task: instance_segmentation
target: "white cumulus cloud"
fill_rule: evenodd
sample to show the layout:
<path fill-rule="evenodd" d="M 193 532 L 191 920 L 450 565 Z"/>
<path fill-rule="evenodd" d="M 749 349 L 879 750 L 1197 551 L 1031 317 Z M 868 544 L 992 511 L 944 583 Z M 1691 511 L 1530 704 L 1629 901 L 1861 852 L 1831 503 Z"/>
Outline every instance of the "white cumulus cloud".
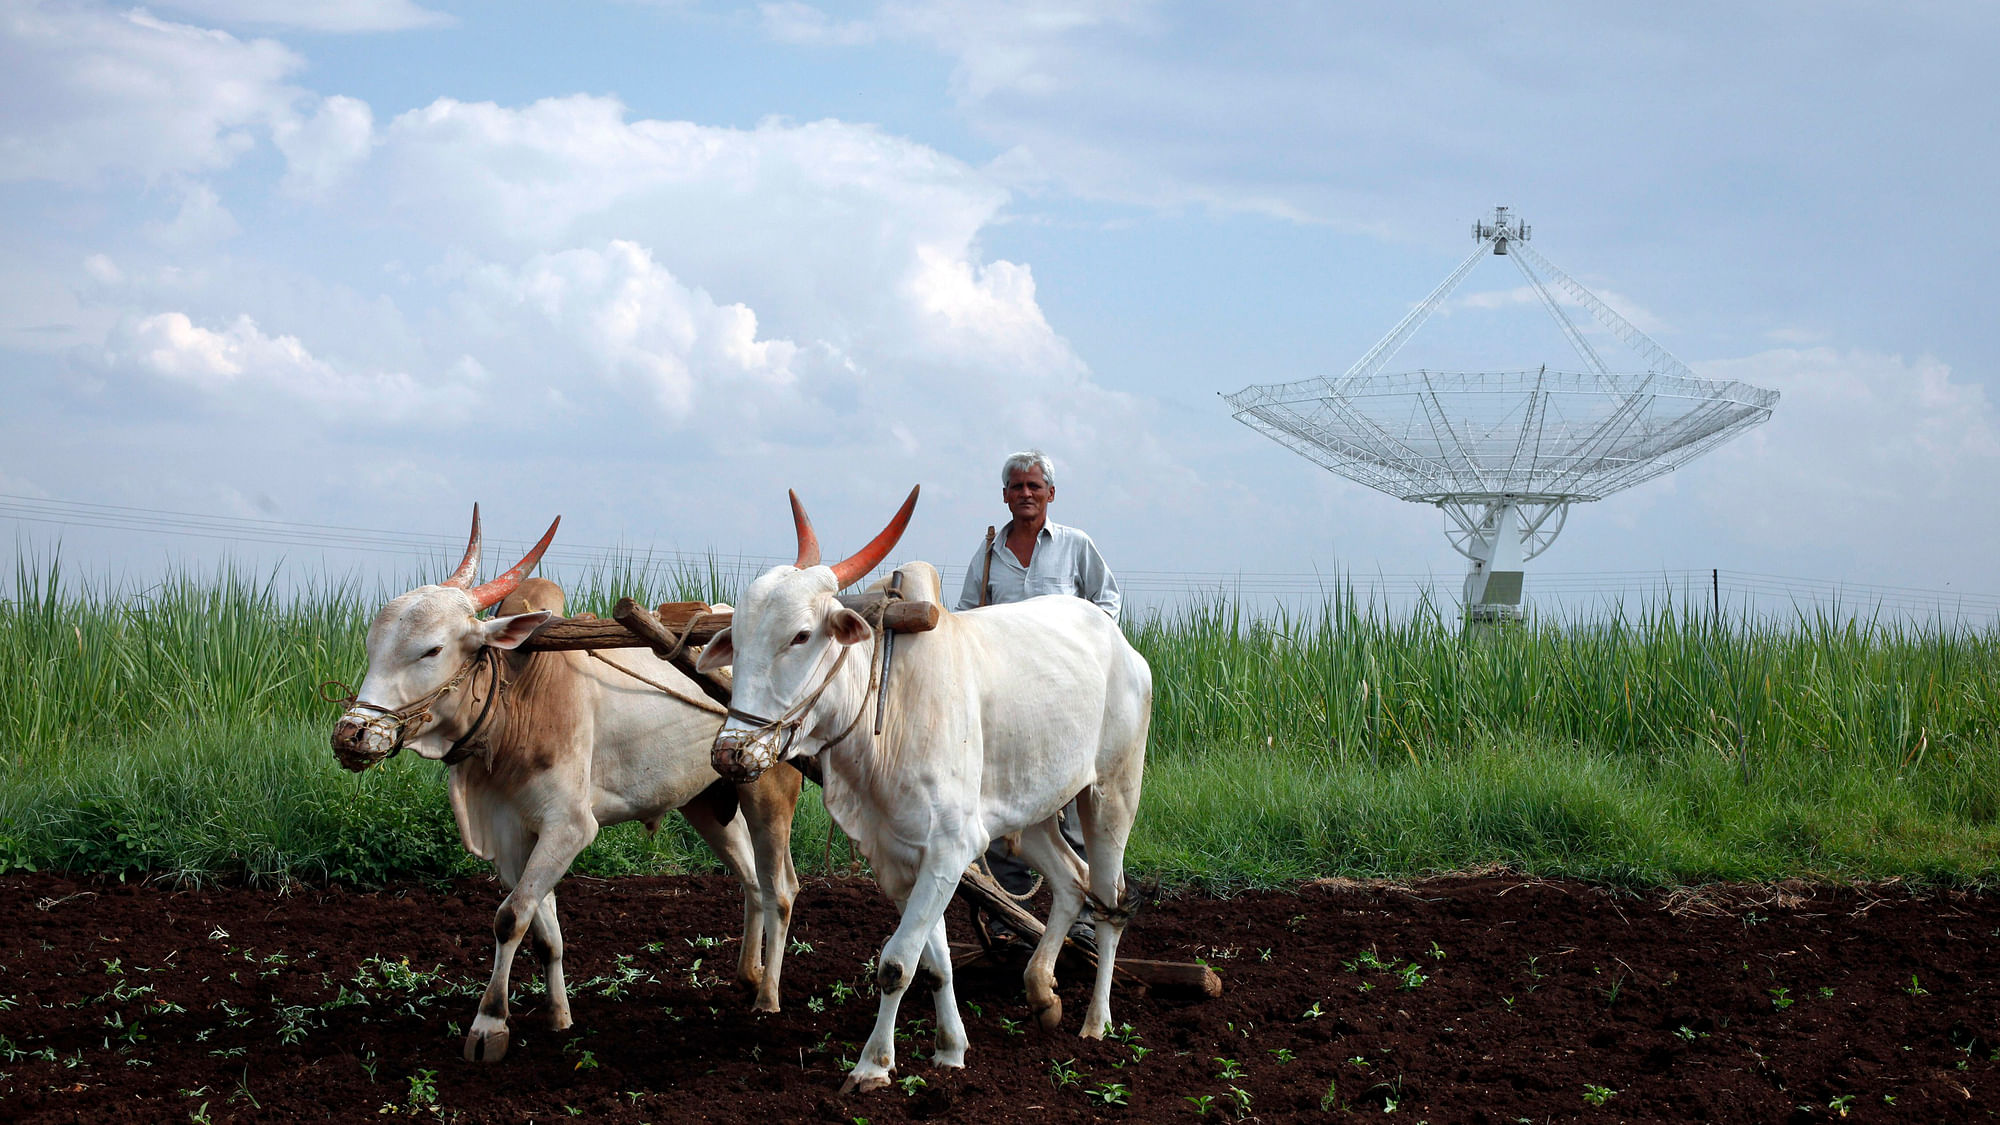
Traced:
<path fill-rule="evenodd" d="M 1990 484 L 2000 477 L 2000 413 L 1982 385 L 1957 377 L 1949 366 L 1929 356 L 1915 359 L 1824 347 L 1774 350 L 1743 358 L 1697 365 L 1703 376 L 1741 380 L 1780 391 L 1783 395 L 1771 421 L 1708 456 L 1714 470 L 1705 502 L 1723 513 L 1744 537 L 1778 551 L 1799 544 L 1823 544 L 1831 549 L 1826 574 L 1852 564 L 1871 574 L 1950 572 L 1949 556 L 1984 539 L 1977 517 L 1991 508 Z"/>
<path fill-rule="evenodd" d="M 314 355 L 297 336 L 265 333 L 249 316 L 239 316 L 220 328 L 204 327 L 182 312 L 165 312 L 126 319 L 109 336 L 102 365 L 113 374 L 134 374 L 254 408 L 283 410 L 300 404 L 353 411 L 390 422 L 419 414 L 432 415 L 451 404 L 454 388 L 444 384 L 427 386 L 403 372 L 347 370 Z"/>
<path fill-rule="evenodd" d="M 492 345 L 513 341 L 517 347 L 493 347 L 496 362 L 528 352 L 570 368 L 580 363 L 611 387 L 636 386 L 671 420 L 687 419 L 703 392 L 717 399 L 786 393 L 796 379 L 791 367 L 798 348 L 787 340 L 758 339 L 756 313 L 741 304 L 719 305 L 706 292 L 688 287 L 655 262 L 647 249 L 628 241 L 613 241 L 601 249 L 577 249 L 537 256 L 518 268 L 489 265 L 470 270 L 459 306 L 466 317 Z"/>
<path fill-rule="evenodd" d="M 196 173 L 228 166 L 254 144 L 256 132 L 287 112 L 297 92 L 284 81 L 303 65 L 299 56 L 272 40 L 243 40 L 227 33 L 162 20 L 141 9 L 122 11 L 54 3 L 25 3 L 0 10 L 0 180 L 92 181 L 107 173 L 125 173 L 153 179 L 176 173 Z"/>
<path fill-rule="evenodd" d="M 273 140 L 288 162 L 282 188 L 295 195 L 319 198 L 338 186 L 369 156 L 373 142 L 373 113 L 366 102 L 339 95 L 322 99 L 309 116 L 287 116 L 274 123 Z"/>

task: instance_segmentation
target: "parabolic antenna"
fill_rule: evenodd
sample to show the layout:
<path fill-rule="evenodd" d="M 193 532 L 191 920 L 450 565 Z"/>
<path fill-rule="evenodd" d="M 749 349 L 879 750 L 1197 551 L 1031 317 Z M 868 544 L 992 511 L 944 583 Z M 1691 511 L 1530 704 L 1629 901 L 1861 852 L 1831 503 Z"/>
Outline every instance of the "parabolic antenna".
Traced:
<path fill-rule="evenodd" d="M 1573 503 L 1597 500 L 1667 472 L 1769 418 L 1779 394 L 1743 383 L 1702 379 L 1631 323 L 1527 245 L 1532 229 L 1500 206 L 1489 221 L 1474 224 L 1475 249 L 1434 291 L 1342 376 L 1256 386 L 1225 396 L 1237 419 L 1339 475 L 1402 499 L 1437 506 L 1447 514 L 1447 537 L 1470 560 L 1464 602 L 1475 620 L 1518 617 L 1524 562 L 1543 552 L 1559 534 Z M 1381 371 L 1490 250 L 1511 258 L 1582 361 L 1582 371 Z M 1612 370 L 1566 313 L 1552 285 L 1639 357 L 1635 370 Z"/>

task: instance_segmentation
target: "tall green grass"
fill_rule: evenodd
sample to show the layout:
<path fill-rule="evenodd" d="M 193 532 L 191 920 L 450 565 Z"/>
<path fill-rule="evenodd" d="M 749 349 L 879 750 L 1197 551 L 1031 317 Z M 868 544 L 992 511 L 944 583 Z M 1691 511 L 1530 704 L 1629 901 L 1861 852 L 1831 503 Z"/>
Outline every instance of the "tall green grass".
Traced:
<path fill-rule="evenodd" d="M 1154 671 L 1156 694 L 1147 786 L 1127 865 L 1144 876 L 1228 886 L 1330 875 L 1402 875 L 1494 865 L 1629 883 L 1792 876 L 1993 880 L 2000 815 L 2000 631 L 1800 612 L 1787 620 L 1717 619 L 1666 599 L 1633 613 L 1470 632 L 1433 605 L 1395 614 L 1337 592 L 1315 611 L 1256 613 L 1222 599 L 1127 624 Z M 290 583 L 228 567 L 136 588 L 73 579 L 57 561 L 21 558 L 0 615 L 0 865 L 204 878 L 385 880 L 475 871 L 458 846 L 436 765 L 405 756 L 356 777 L 337 768 L 325 744 L 334 710 L 314 690 L 323 679 L 358 679 L 366 624 L 392 591 L 334 579 Z M 640 559 L 569 578 L 570 609 L 605 613 L 617 597 L 729 599 L 723 568 L 653 568 Z M 597 873 L 708 868 L 713 860 L 677 819 L 652 840 L 633 826 L 607 832 L 579 864 Z M 826 814 L 810 793 L 794 838 L 808 870 L 827 862 Z"/>

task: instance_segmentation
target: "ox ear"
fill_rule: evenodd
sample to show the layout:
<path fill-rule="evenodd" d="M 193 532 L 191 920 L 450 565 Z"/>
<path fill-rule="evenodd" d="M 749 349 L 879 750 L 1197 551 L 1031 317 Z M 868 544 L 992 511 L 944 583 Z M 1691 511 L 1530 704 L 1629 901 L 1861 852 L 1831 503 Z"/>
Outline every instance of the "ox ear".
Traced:
<path fill-rule="evenodd" d="M 869 637 L 874 632 L 865 619 L 853 611 L 841 606 L 828 616 L 828 626 L 830 634 L 841 645 L 854 645 Z"/>
<path fill-rule="evenodd" d="M 696 662 L 696 670 L 703 673 L 710 673 L 731 665 L 733 661 L 733 647 L 732 628 L 724 628 L 713 637 L 703 648 Z"/>
<path fill-rule="evenodd" d="M 537 611 L 495 618 L 479 623 L 485 635 L 485 643 L 490 647 L 506 650 L 515 649 L 529 638 L 535 630 L 555 616 L 550 611 Z"/>

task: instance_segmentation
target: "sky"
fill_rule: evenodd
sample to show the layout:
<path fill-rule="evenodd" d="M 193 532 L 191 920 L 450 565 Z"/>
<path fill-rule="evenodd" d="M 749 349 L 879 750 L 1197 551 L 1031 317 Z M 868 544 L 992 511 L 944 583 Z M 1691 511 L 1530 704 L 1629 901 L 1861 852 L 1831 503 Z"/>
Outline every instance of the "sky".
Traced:
<path fill-rule="evenodd" d="M 0 515 L 22 549 L 88 573 L 134 576 L 225 559 L 373 575 L 433 564 L 479 502 L 497 553 L 563 516 L 560 549 L 791 557 L 785 490 L 800 491 L 831 554 L 854 550 L 919 482 L 924 500 L 899 556 L 961 570 L 1001 508 L 997 469 L 1012 450 L 1041 447 L 1058 466 L 1054 519 L 1089 530 L 1114 568 L 1164 587 L 1229 575 L 1434 575 L 1453 593 L 1462 569 L 1437 512 L 1345 482 L 1234 421 L 1218 393 L 1343 372 L 1473 250 L 1469 227 L 1504 203 L 1534 226 L 1534 246 L 1700 374 L 1780 391 L 1770 422 L 1678 471 L 1576 511 L 1529 576 L 1727 571 L 1999 596 L 1999 347 L 1987 309 L 2000 232 L 1987 197 L 2000 174 L 2000 85 L 1989 77 L 2000 9 L 1988 4 L 1378 5 L 1060 0 L 801 4 L 164 0 L 147 5 L 0 0 Z M 1577 367 L 1561 338 L 1500 259 L 1486 261 L 1388 369 Z M 277 543 L 249 528 L 355 528 Z"/>

